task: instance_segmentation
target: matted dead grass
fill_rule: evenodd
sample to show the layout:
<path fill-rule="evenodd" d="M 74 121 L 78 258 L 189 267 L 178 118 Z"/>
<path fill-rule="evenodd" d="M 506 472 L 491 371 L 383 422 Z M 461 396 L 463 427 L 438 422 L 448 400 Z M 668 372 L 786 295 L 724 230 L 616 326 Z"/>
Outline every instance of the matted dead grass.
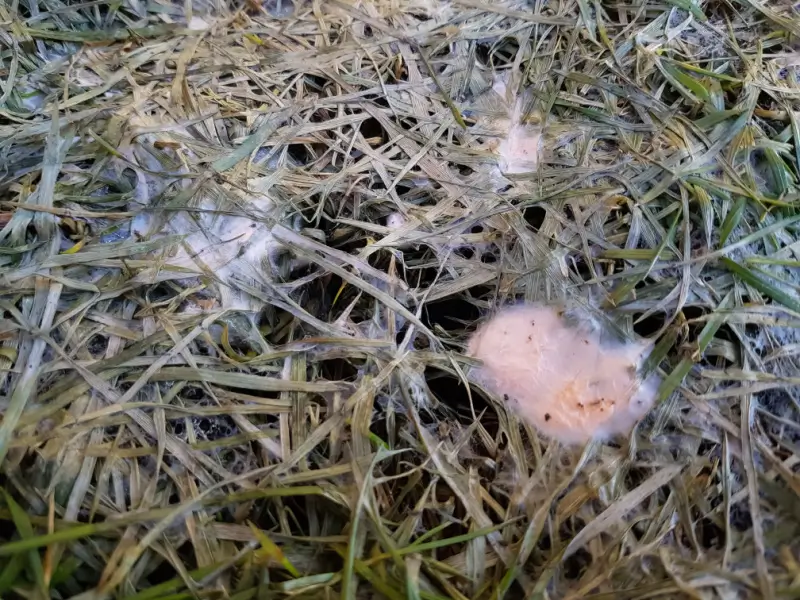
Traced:
<path fill-rule="evenodd" d="M 268 0 L 264 3 L 146 0 L 6 0 L 0 4 L 0 454 L 3 488 L 0 594 L 3 598 L 148 599 L 231 598 L 579 599 L 800 597 L 799 260 L 800 16 L 786 0 L 491 0 Z M 656 345 L 645 370 L 663 379 L 656 406 L 630 437 L 573 448 L 546 440 L 475 380 L 466 340 L 496 307 L 524 301 L 581 306 L 625 338 L 647 338 Z"/>

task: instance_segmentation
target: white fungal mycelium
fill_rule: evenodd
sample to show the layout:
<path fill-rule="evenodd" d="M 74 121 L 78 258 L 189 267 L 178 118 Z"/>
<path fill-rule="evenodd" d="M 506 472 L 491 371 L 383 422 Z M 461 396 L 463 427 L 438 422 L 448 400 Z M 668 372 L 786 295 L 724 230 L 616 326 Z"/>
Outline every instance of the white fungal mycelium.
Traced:
<path fill-rule="evenodd" d="M 151 154 L 158 141 L 168 145 L 173 162 L 181 163 L 181 153 L 190 158 L 195 158 L 191 150 L 192 136 L 182 127 L 133 118 L 130 123 L 138 128 L 134 142 L 122 151 L 129 162 L 143 167 L 136 170 L 136 183 L 132 208 L 141 212 L 133 221 L 131 233 L 138 239 L 157 239 L 166 235 L 180 236 L 177 241 L 154 255 L 152 267 L 138 272 L 137 279 L 152 282 L 203 277 L 215 292 L 221 308 L 249 311 L 258 311 L 264 302 L 245 291 L 248 285 L 258 288 L 265 279 L 269 280 L 275 272 L 277 259 L 284 247 L 272 235 L 272 225 L 280 218 L 270 192 L 276 177 L 253 177 L 236 186 L 210 181 L 193 191 L 189 187 L 189 180 L 180 177 L 188 172 L 184 166 L 167 173 L 162 163 Z M 169 199 L 156 201 L 168 186 L 175 188 Z M 186 197 L 178 203 L 174 197 L 182 191 Z M 154 131 L 157 124 L 162 131 Z"/>

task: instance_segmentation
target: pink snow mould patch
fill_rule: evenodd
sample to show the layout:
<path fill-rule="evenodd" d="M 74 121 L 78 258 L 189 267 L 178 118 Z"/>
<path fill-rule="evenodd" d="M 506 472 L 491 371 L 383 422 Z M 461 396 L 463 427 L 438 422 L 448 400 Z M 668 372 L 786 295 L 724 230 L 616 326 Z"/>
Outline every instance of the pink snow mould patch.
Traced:
<path fill-rule="evenodd" d="M 635 425 L 653 406 L 660 381 L 655 375 L 642 382 L 638 376 L 639 368 L 649 352 L 646 345 L 639 343 L 610 343 L 603 341 L 597 328 L 573 325 L 565 320 L 563 311 L 540 305 L 530 305 L 504 309 L 481 326 L 470 340 L 468 354 L 484 363 L 477 371 L 477 379 L 486 388 L 501 397 L 525 420 L 546 436 L 567 444 L 584 443 L 591 439 L 605 439 L 620 434 L 629 434 Z"/>

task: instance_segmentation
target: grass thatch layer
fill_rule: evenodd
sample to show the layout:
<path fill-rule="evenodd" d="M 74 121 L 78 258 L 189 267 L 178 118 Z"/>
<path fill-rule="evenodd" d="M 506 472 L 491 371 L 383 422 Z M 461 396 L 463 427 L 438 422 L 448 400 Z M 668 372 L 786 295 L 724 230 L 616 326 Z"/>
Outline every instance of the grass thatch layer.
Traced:
<path fill-rule="evenodd" d="M 0 454 L 5 493 L 0 564 L 2 598 L 334 598 L 800 598 L 798 353 L 800 349 L 798 166 L 800 149 L 799 14 L 788 0 L 451 0 L 273 0 L 241 7 L 218 2 L 17 0 L 0 2 L 0 367 Z M 477 386 L 466 392 L 465 338 L 494 306 L 521 300 L 578 303 L 610 318 L 623 334 L 651 337 L 657 344 L 650 366 L 664 378 L 659 405 L 629 440 L 572 449 L 548 443 Z M 538 169 L 503 177 L 497 167 L 504 125 L 513 112 L 518 124 L 542 132 Z M 504 81 L 506 96 L 490 95 Z"/>

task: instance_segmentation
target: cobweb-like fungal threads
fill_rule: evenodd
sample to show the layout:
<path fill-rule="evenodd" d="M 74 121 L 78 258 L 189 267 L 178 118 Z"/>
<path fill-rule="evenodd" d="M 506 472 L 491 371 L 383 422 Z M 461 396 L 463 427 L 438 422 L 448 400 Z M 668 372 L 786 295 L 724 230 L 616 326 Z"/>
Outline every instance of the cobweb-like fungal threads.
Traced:
<path fill-rule="evenodd" d="M 593 438 L 603 439 L 619 434 L 628 434 L 634 426 L 652 407 L 658 388 L 658 379 L 652 376 L 642 383 L 636 375 L 647 352 L 647 347 L 638 343 L 601 343 L 600 332 L 584 327 L 569 325 L 558 310 L 543 306 L 523 306 L 503 310 L 480 327 L 470 341 L 468 353 L 484 363 L 476 372 L 477 381 L 511 404 L 519 416 L 529 422 L 543 434 L 567 444 L 583 443 Z"/>

